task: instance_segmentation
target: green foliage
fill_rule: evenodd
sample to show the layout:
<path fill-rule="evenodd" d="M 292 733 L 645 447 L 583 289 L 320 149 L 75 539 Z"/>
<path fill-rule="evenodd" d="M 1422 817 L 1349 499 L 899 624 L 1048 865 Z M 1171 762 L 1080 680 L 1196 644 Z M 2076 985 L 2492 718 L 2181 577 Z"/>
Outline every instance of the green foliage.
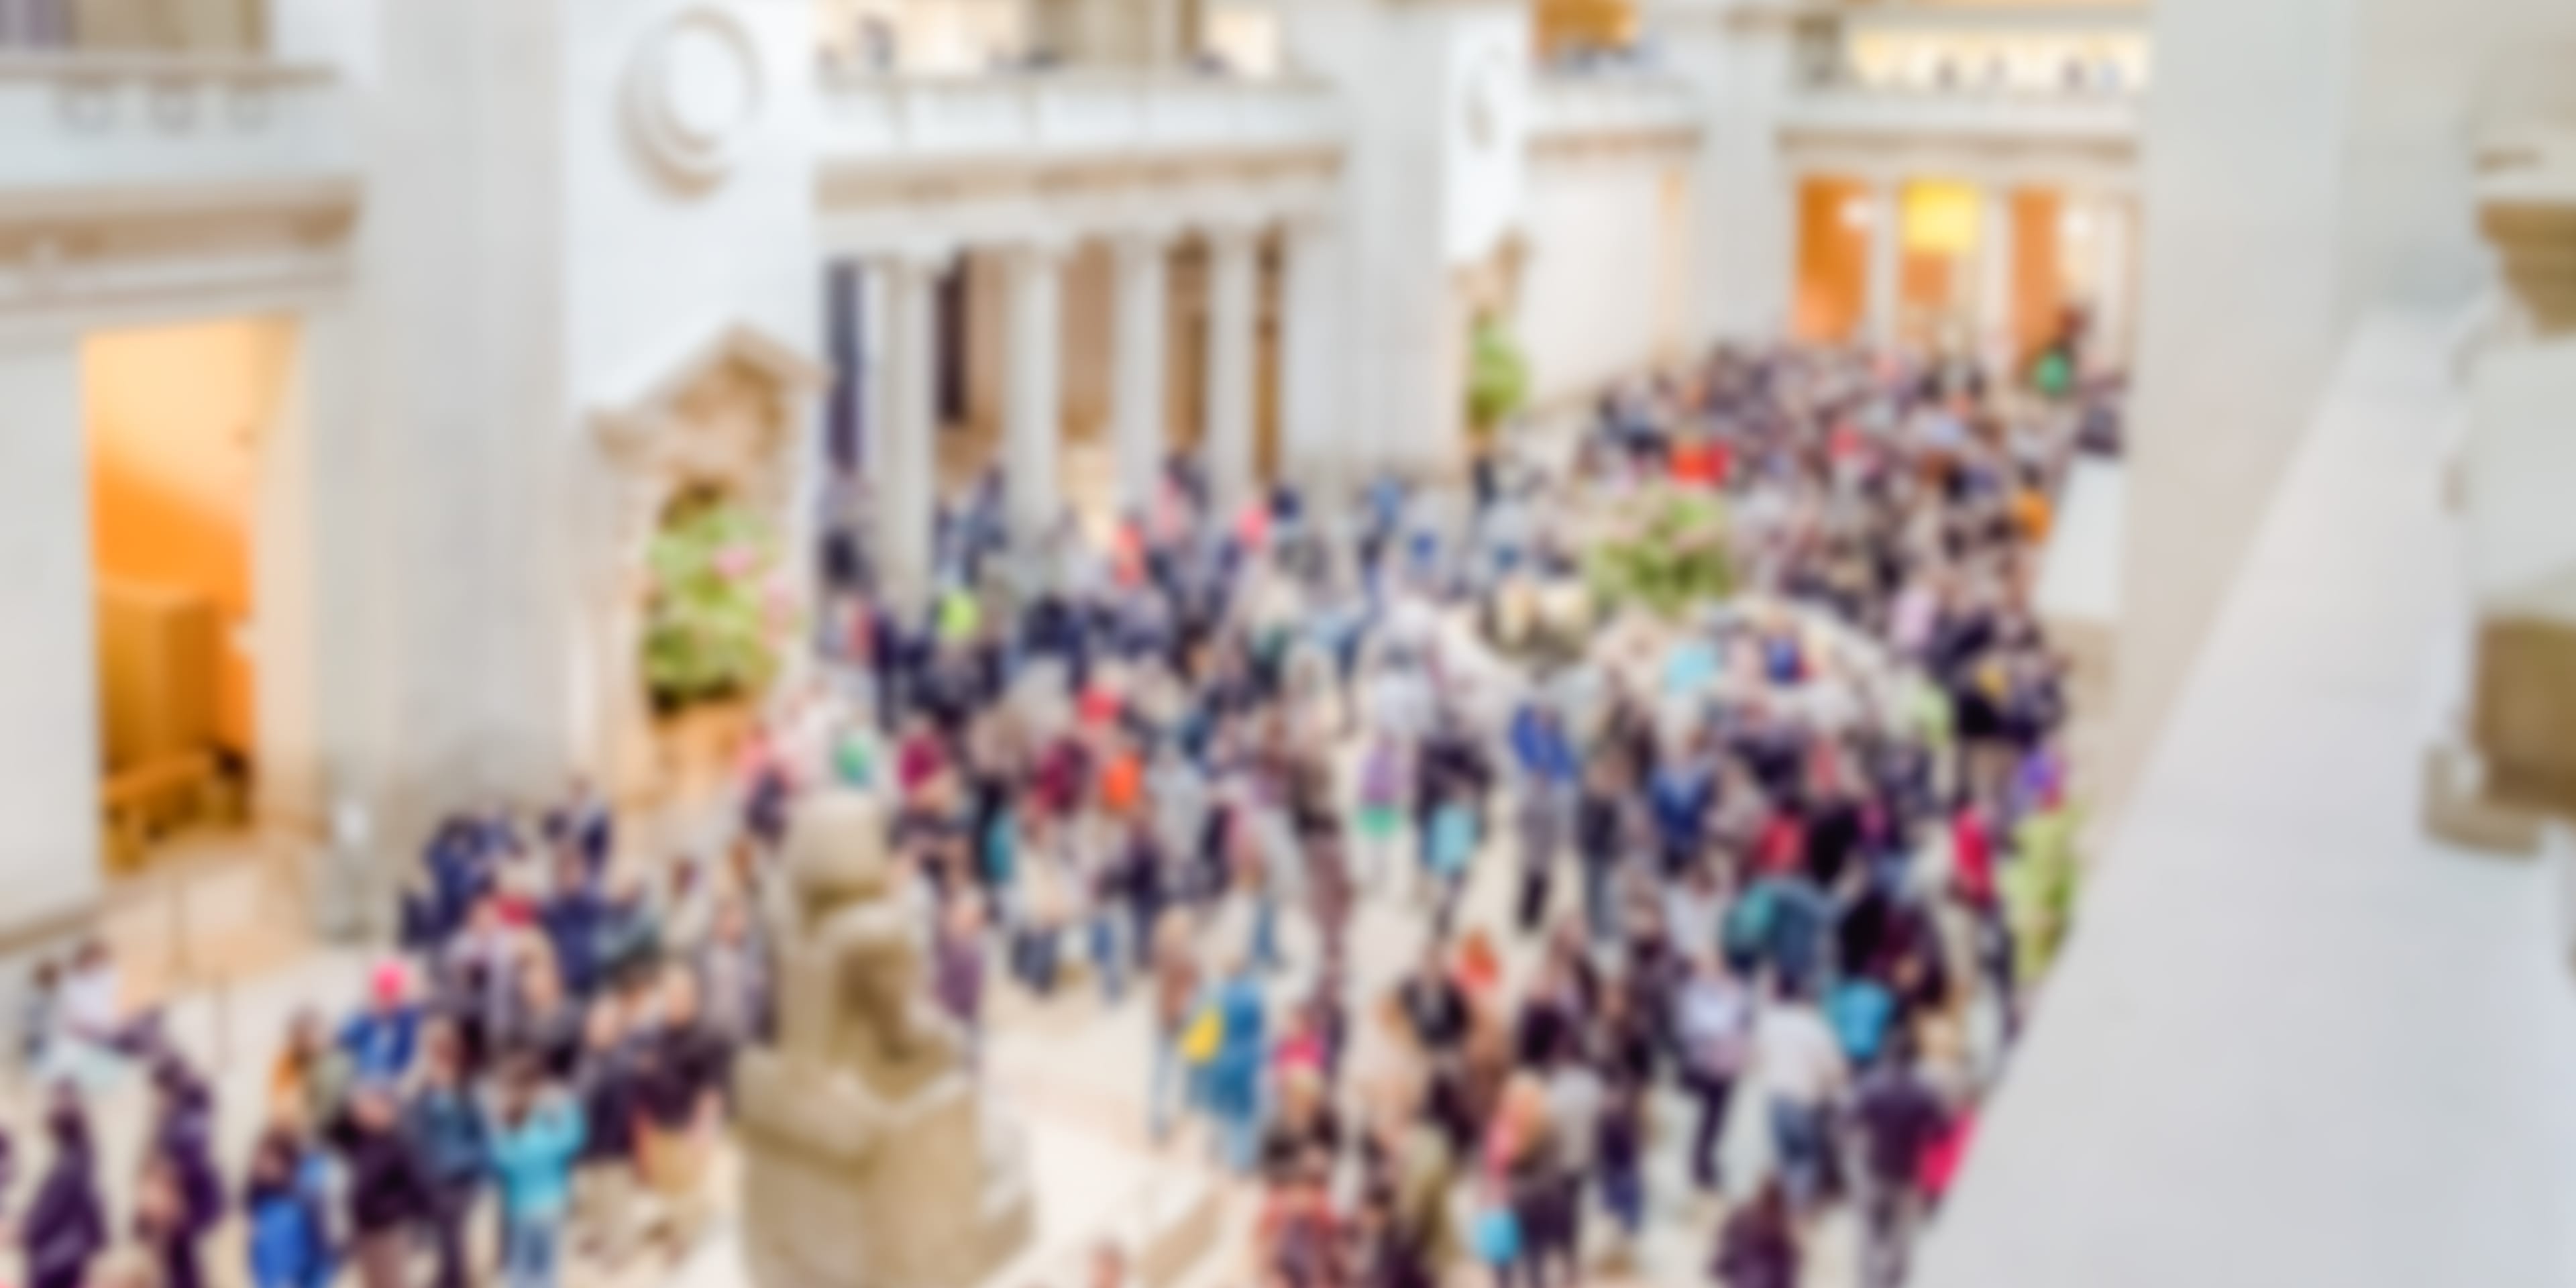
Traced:
<path fill-rule="evenodd" d="M 1734 572 L 1728 548 L 1728 525 L 1724 503 L 1714 494 L 1694 489 L 1666 488 L 1641 499 L 1620 531 L 1594 548 L 1586 572 L 1595 598 L 1606 605 L 1638 604 L 1663 617 L 1677 617 L 1698 604 L 1725 598 L 1734 590 Z"/>
<path fill-rule="evenodd" d="M 1488 317 L 1476 321 L 1471 340 L 1470 365 L 1466 394 L 1468 423 L 1478 434 L 1488 433 L 1522 408 L 1527 398 L 1529 377 L 1527 360 L 1516 340 L 1498 323 Z"/>
<path fill-rule="evenodd" d="M 2071 928 L 2082 870 L 2077 840 L 2080 815 L 2072 808 L 2063 805 L 2025 817 L 2017 827 L 2013 839 L 2014 861 L 2000 874 L 2000 890 L 2019 950 L 2017 968 L 2023 980 L 2038 980 L 2050 966 Z"/>
<path fill-rule="evenodd" d="M 651 581 L 642 646 L 644 678 L 655 707 L 666 711 L 695 703 L 726 700 L 757 693 L 777 671 L 780 641 L 794 615 L 785 591 L 774 579 L 780 562 L 776 536 L 762 519 L 740 505 L 716 499 L 689 499 L 673 505 L 647 549 Z"/>

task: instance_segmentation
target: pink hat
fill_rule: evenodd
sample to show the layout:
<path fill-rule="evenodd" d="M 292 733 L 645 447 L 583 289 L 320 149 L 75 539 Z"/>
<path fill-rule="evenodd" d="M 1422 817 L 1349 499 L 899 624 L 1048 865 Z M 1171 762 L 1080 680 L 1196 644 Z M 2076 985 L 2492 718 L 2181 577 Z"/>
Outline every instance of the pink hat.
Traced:
<path fill-rule="evenodd" d="M 393 1005 L 403 1001 L 408 991 L 408 975 L 404 963 L 398 960 L 389 959 L 379 963 L 371 973 L 369 986 L 371 998 L 379 1005 Z"/>

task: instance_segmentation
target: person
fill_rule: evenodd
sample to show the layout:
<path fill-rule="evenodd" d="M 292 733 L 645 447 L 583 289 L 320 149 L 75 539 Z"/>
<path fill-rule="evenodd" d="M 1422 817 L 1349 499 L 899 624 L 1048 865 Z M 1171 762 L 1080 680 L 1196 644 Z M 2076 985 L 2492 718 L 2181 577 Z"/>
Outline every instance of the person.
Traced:
<path fill-rule="evenodd" d="M 1206 1068 L 1208 1109 L 1217 1126 L 1220 1158 L 1236 1174 L 1249 1174 L 1255 1164 L 1262 1119 L 1266 1041 L 1266 1004 L 1248 956 L 1238 955 L 1210 1000 L 1219 1026 L 1217 1050 Z"/>
<path fill-rule="evenodd" d="M 169 1157 L 157 1154 L 147 1162 L 136 1193 L 134 1229 L 137 1242 L 151 1255 L 162 1288 L 202 1288 L 205 1283 L 200 1247 L 200 1228 L 191 1211 L 177 1168 Z"/>
<path fill-rule="evenodd" d="M 209 1088 L 175 1052 L 164 1052 L 155 1059 L 153 1073 L 157 1105 L 147 1172 L 165 1171 L 174 1206 L 165 1214 L 172 1224 L 153 1231 L 163 1250 L 165 1279 L 180 1288 L 192 1288 L 204 1279 L 196 1250 L 201 1240 L 219 1223 L 225 1205 L 223 1179 L 215 1157 L 214 1098 Z"/>
<path fill-rule="evenodd" d="M 1113 1239 L 1102 1239 L 1094 1244 L 1091 1252 L 1085 1288 L 1136 1288 L 1136 1282 L 1130 1270 L 1130 1259 L 1124 1246 Z"/>
<path fill-rule="evenodd" d="M 1717 1149 L 1735 1085 L 1745 1062 L 1752 1022 L 1751 1007 L 1745 992 L 1713 954 L 1703 952 L 1694 960 L 1691 978 L 1677 993 L 1675 1024 L 1683 1083 L 1697 1104 L 1698 1114 L 1690 1151 L 1691 1176 L 1702 1191 L 1715 1191 L 1720 1183 Z"/>
<path fill-rule="evenodd" d="M 62 969 L 57 960 L 46 958 L 38 961 L 32 970 L 28 989 L 22 1001 L 17 1038 L 18 1053 L 23 1069 L 37 1070 L 47 1067 L 48 1048 L 58 1028 L 61 1005 Z"/>
<path fill-rule="evenodd" d="M 347 1112 L 332 1130 L 346 1175 L 347 1221 L 360 1288 L 406 1288 L 409 1253 L 419 1226 L 431 1211 L 432 1191 L 410 1140 L 401 1131 L 393 1091 L 387 1086 L 364 1082 L 352 1094 Z"/>
<path fill-rule="evenodd" d="M 403 1125 L 421 1169 L 427 1190 L 425 1222 L 434 1259 L 434 1288 L 466 1288 L 468 1273 L 466 1230 L 487 1166 L 485 1126 L 481 1112 L 464 1080 L 463 1044 L 454 1026 L 438 1021 L 425 1030 L 419 1077 L 404 1108 Z"/>
<path fill-rule="evenodd" d="M 695 977 L 685 969 L 666 972 L 658 992 L 658 1024 L 642 1046 L 644 1064 L 638 1075 L 637 1159 L 643 1180 L 659 1202 L 662 1229 L 675 1264 L 694 1247 L 706 1219 L 707 1170 L 721 1122 L 726 1053 L 720 1039 L 702 1022 Z"/>
<path fill-rule="evenodd" d="M 767 953 L 752 931 L 750 917 L 740 896 L 729 893 L 717 901 L 712 932 L 698 955 L 697 968 L 702 984 L 704 1018 L 707 1027 L 724 1047 L 728 1077 L 734 1054 L 767 1035 L 772 1005 L 772 984 Z"/>
<path fill-rule="evenodd" d="M 1644 1157 L 1645 1149 L 1644 1087 L 1633 1079 L 1614 1079 L 1606 1091 L 1598 1121 L 1594 1160 L 1600 1180 L 1601 1202 L 1620 1232 L 1620 1260 L 1630 1258 L 1644 1225 L 1645 1209 Z"/>
<path fill-rule="evenodd" d="M 523 1057 L 513 1061 L 502 1083 L 493 1111 L 492 1167 L 501 1200 L 503 1280 L 511 1288 L 552 1288 L 557 1279 L 563 1229 L 570 1202 L 573 1163 L 583 1146 L 586 1124 L 579 1102 L 558 1088 L 543 1087 L 536 1063 Z"/>
<path fill-rule="evenodd" d="M 409 972 L 398 959 L 380 962 L 370 975 L 368 1005 L 341 1029 L 338 1045 L 349 1062 L 351 1076 L 362 1083 L 390 1086 L 401 1081 L 410 1069 L 417 1043 L 421 1012 L 409 1002 Z"/>
<path fill-rule="evenodd" d="M 933 994 L 946 1014 L 957 1024 L 965 1039 L 970 1061 L 980 1052 L 985 963 L 984 946 L 984 915 L 981 900 L 969 892 L 954 898 L 940 920 L 932 947 Z"/>
<path fill-rule="evenodd" d="M 1831 1101 L 1849 1077 L 1840 1045 L 1801 984 L 1781 986 L 1777 999 L 1756 1018 L 1752 1039 L 1753 1057 L 1765 1088 L 1782 1183 L 1790 1203 L 1802 1213 L 1821 1194 L 1828 1164 L 1827 1110 Z"/>
<path fill-rule="evenodd" d="M 1412 794 L 1407 751 L 1392 731 L 1380 728 L 1370 736 L 1362 762 L 1357 786 L 1356 851 L 1361 885 L 1374 890 L 1394 863 L 1404 825 L 1404 803 Z"/>
<path fill-rule="evenodd" d="M 337 1271 L 331 1253 L 325 1170 L 319 1159 L 308 1159 L 293 1130 L 273 1126 L 263 1133 L 254 1150 L 244 1193 L 247 1260 L 253 1288 L 328 1288 Z"/>
<path fill-rule="evenodd" d="M 18 1224 L 23 1271 L 31 1288 L 82 1288 L 92 1262 L 109 1245 L 107 1220 L 96 1177 L 94 1149 L 87 1114 L 76 1092 L 65 1086 L 54 1093 L 45 1120 L 51 1157 L 38 1189 Z"/>
<path fill-rule="evenodd" d="M 580 1006 L 567 993 L 552 953 L 537 951 L 520 960 L 516 987 L 494 1046 L 502 1054 L 523 1053 L 537 1060 L 546 1077 L 559 1081 L 572 1078 L 582 1057 L 586 1020 Z"/>
<path fill-rule="evenodd" d="M 1861 1142 L 1862 1213 L 1865 1239 L 1863 1281 L 1865 1288 L 1892 1288 L 1903 1281 L 1914 1227 L 1925 1204 L 1921 1184 L 1925 1163 L 1947 1128 L 1947 1116 L 1940 1099 L 1923 1075 L 1911 1040 L 1901 1029 L 1882 1059 L 1864 1075 L 1854 1093 L 1852 1114 Z"/>
<path fill-rule="evenodd" d="M 612 994 L 593 1003 L 587 1015 L 584 1043 L 576 1075 L 566 1092 L 578 1100 L 585 1129 L 575 1157 L 575 1219 L 581 1249 L 614 1266 L 627 1255 L 635 1184 L 633 1129 L 644 1030 L 631 1013 L 631 1002 Z"/>
<path fill-rule="evenodd" d="M 1327 1155 L 1321 1153 L 1300 1159 L 1269 1186 L 1255 1229 L 1256 1261 L 1264 1270 L 1265 1282 L 1283 1288 L 1331 1288 L 1343 1282 L 1343 1234 L 1327 1188 Z"/>
<path fill-rule="evenodd" d="M 1575 833 L 1577 856 L 1581 866 L 1584 921 L 1594 941 L 1609 941 L 1616 933 L 1613 893 L 1621 861 L 1626 856 L 1628 806 L 1621 776 L 1612 755 L 1598 755 L 1586 766 L 1581 792 L 1576 806 Z"/>
<path fill-rule="evenodd" d="M 1184 1038 L 1203 1005 L 1200 964 L 1186 910 L 1177 908 L 1166 911 L 1155 929 L 1153 956 L 1153 1045 L 1149 1092 L 1148 1123 L 1151 1136 L 1158 1144 L 1166 1138 L 1179 1105 L 1183 1086 Z"/>
<path fill-rule="evenodd" d="M 1766 1180 L 1751 1201 L 1731 1213 L 1721 1229 L 1718 1252 L 1712 1267 L 1715 1279 L 1726 1288 L 1800 1288 L 1801 1254 L 1783 1186 L 1777 1177 Z"/>

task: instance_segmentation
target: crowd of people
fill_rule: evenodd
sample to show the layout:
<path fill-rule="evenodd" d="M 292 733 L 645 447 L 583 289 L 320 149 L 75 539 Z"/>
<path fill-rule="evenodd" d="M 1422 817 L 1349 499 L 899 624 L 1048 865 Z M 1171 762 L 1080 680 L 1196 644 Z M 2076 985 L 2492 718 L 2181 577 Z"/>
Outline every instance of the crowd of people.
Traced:
<path fill-rule="evenodd" d="M 1284 489 L 1228 514 L 1188 460 L 1109 540 L 1013 545 L 989 485 L 942 512 L 933 592 L 910 602 L 875 592 L 861 547 L 826 559 L 842 585 L 818 617 L 830 686 L 788 699 L 743 759 L 736 833 L 718 861 L 626 854 L 615 810 L 586 784 L 532 819 L 497 811 L 453 819 L 433 837 L 403 911 L 403 952 L 377 968 L 356 1014 L 299 1016 L 274 1067 L 256 1150 L 236 1169 L 215 1159 L 207 1081 L 146 1025 L 63 1019 L 98 1007 L 59 1000 L 29 1031 L 40 1068 L 93 1048 L 149 1069 L 157 1108 L 129 1230 L 108 1221 L 77 1079 L 51 1094 L 44 1177 L 18 1224 L 31 1285 L 68 1288 L 129 1239 L 170 1288 L 206 1283 L 205 1235 L 237 1210 L 257 1288 L 323 1288 L 345 1267 L 367 1288 L 481 1281 L 476 1224 L 496 1212 L 501 1279 L 545 1288 L 569 1251 L 612 1264 L 686 1255 L 707 1223 L 733 1054 L 767 1031 L 779 847 L 797 792 L 825 784 L 884 795 L 938 1002 L 975 1045 L 986 1021 L 989 964 L 1040 999 L 1077 986 L 1149 1009 L 1154 1044 L 1143 1117 L 1157 1142 L 1191 1135 L 1259 1193 L 1254 1279 L 1288 1288 L 1428 1288 L 1477 1263 L 1502 1284 L 1575 1284 L 1599 1261 L 1629 1259 L 1656 1213 L 1709 1226 L 1704 1272 L 1729 1288 L 1794 1286 L 1827 1213 L 1858 1213 L 1866 1283 L 1892 1284 L 1957 1167 L 2032 980 L 2008 879 L 2030 823 L 2067 810 L 2059 675 L 2028 603 L 2057 481 L 2108 405 L 2086 394 L 2039 398 L 1959 365 L 1786 347 L 1733 354 L 1609 398 L 1570 461 L 1488 451 L 1463 489 L 1383 480 L 1333 502 Z M 1738 596 L 1673 614 L 1627 614 L 1576 655 L 1531 659 L 1478 627 L 1502 597 L 1582 584 L 1596 519 L 1677 489 L 1725 499 Z M 1421 940 L 1390 973 L 1354 941 L 1370 900 L 1414 907 Z M 1487 871 L 1507 873 L 1503 916 L 1477 917 L 1466 894 Z M 1649 1157 L 1676 1141 L 1688 1190 L 1661 1183 Z"/>

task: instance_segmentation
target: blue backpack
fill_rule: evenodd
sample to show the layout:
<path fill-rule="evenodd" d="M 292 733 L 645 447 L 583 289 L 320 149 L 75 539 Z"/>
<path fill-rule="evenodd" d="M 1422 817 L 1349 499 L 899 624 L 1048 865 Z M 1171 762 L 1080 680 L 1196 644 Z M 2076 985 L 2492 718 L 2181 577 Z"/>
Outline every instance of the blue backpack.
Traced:
<path fill-rule="evenodd" d="M 1882 1047 L 1894 1010 L 1894 1000 L 1887 990 L 1872 980 L 1861 979 L 1845 983 L 1833 991 L 1827 1005 L 1827 1017 L 1849 1059 L 1856 1064 L 1871 1062 Z"/>

